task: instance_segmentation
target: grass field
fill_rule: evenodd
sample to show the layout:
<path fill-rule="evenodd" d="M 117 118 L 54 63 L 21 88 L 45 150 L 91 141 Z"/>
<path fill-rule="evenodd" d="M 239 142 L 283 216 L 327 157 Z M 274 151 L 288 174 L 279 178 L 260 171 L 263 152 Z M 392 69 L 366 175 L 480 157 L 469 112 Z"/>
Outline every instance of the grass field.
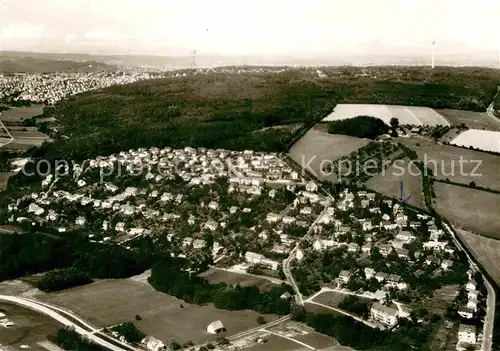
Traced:
<path fill-rule="evenodd" d="M 24 119 L 33 117 L 39 115 L 43 114 L 43 105 L 32 105 L 34 106 L 13 108 L 2 112 L 0 118 L 1 122 L 22 122 Z"/>
<path fill-rule="evenodd" d="M 500 222 L 498 218 L 500 211 L 500 194 L 496 194 L 448 184 L 435 182 L 434 187 L 436 195 L 434 207 L 437 212 L 449 220 L 455 225 L 472 231 L 481 234 L 496 238 L 500 238 Z"/>
<path fill-rule="evenodd" d="M 500 190 L 500 156 L 493 155 L 476 151 L 445 145 L 440 145 L 432 141 L 420 138 L 399 138 L 399 141 L 414 150 L 415 150 L 418 156 L 428 167 L 433 169 L 435 178 L 443 180 L 447 178 L 454 182 L 468 184 L 473 181 L 479 186 Z M 474 161 L 480 161 L 479 167 L 475 170 L 477 162 Z M 460 169 L 460 160 L 462 157 L 462 172 Z"/>
<path fill-rule="evenodd" d="M 472 129 L 490 130 L 495 131 L 500 131 L 500 120 L 497 121 L 493 119 L 485 112 L 479 112 L 460 110 L 443 109 L 441 110 L 436 110 L 436 112 L 443 116 L 453 125 L 459 125 L 463 123 L 467 126 Z"/>
<path fill-rule="evenodd" d="M 494 131 L 487 131 L 474 129 L 470 129 L 460 134 L 454 139 L 451 142 L 451 144 L 463 147 L 473 147 L 480 150 L 489 151 L 500 153 L 500 132 Z"/>
<path fill-rule="evenodd" d="M 405 159 L 397 160 L 397 165 L 393 164 L 383 172 L 373 177 L 366 183 L 367 187 L 389 197 L 394 197 L 398 198 L 400 195 L 400 181 L 403 181 L 404 185 L 404 196 L 408 195 L 411 191 L 412 195 L 408 202 L 411 205 L 421 208 L 425 208 L 425 204 L 422 187 L 422 184 L 418 169 L 414 164 L 410 163 L 410 159 Z M 405 172 L 400 172 L 402 171 L 396 167 L 404 167 Z"/>
<path fill-rule="evenodd" d="M 230 335 L 258 326 L 256 320 L 259 314 L 252 311 L 227 311 L 217 309 L 211 305 L 203 306 L 192 305 L 165 294 L 156 291 L 148 284 L 128 279 L 122 280 L 102 280 L 86 286 L 38 296 L 37 298 L 68 309 L 99 327 L 103 327 L 129 321 L 134 321 L 139 329 L 149 335 L 153 335 L 166 343 L 172 338 L 181 343 L 192 341 L 196 344 L 214 340 L 214 337 L 206 332 L 206 328 L 211 321 L 221 320 Z M 270 315 L 264 315 L 268 322 L 275 320 L 278 316 Z M 133 320 L 138 313 L 143 319 L 138 321 Z"/>
<path fill-rule="evenodd" d="M 265 279 L 260 278 L 253 276 L 242 274 L 234 273 L 216 269 L 212 268 L 205 272 L 200 275 L 211 283 L 219 283 L 223 282 L 227 284 L 235 285 L 238 284 L 241 286 L 257 286 L 260 290 L 264 290 L 269 289 L 277 285 Z"/>
<path fill-rule="evenodd" d="M 338 104 L 335 108 L 333 112 L 323 119 L 323 121 L 332 121 L 353 118 L 362 115 L 372 116 L 380 119 L 389 125 L 391 118 L 398 118 L 401 125 L 429 125 L 433 126 L 438 125 L 443 125 L 447 126 L 451 124 L 442 116 L 433 109 L 425 107 L 390 105 L 364 104 Z"/>
<path fill-rule="evenodd" d="M 489 274 L 494 279 L 496 283 L 500 285 L 500 241 L 493 239 L 484 237 L 462 229 L 456 228 L 457 233 L 463 242 L 469 249 L 474 256 Z"/>
<path fill-rule="evenodd" d="M 352 351 L 354 350 L 348 347 L 342 346 L 334 339 L 319 333 L 313 332 L 305 335 L 300 335 L 293 338 L 297 340 L 305 343 L 319 350 L 344 351 Z"/>
<path fill-rule="evenodd" d="M 323 160 L 333 161 L 348 155 L 369 143 L 369 141 L 353 137 L 341 135 L 329 134 L 313 128 L 306 133 L 303 138 L 293 145 L 289 152 L 289 156 L 300 165 L 305 167 L 307 164 L 317 174 L 319 179 L 333 181 L 336 179 L 335 175 L 322 174 L 321 169 L 321 164 Z"/>
<path fill-rule="evenodd" d="M 0 327 L 0 349 L 7 350 L 3 347 L 10 347 L 14 350 L 22 350 L 21 345 L 28 345 L 30 350 L 45 350 L 43 347 L 38 345 L 38 342 L 47 340 L 49 334 L 55 334 L 56 330 L 62 326 L 57 322 L 50 318 L 31 310 L 12 304 L 0 303 L 0 312 L 4 313 L 9 320 L 13 321 L 15 325 L 9 328 Z"/>

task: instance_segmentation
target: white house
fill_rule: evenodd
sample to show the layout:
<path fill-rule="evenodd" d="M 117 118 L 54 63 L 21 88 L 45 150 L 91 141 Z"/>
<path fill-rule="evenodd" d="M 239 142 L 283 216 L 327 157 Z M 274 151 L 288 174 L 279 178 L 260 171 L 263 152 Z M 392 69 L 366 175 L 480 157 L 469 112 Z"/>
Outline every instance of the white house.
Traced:
<path fill-rule="evenodd" d="M 161 341 L 157 339 L 152 336 L 147 336 L 140 342 L 145 345 L 148 351 L 159 351 L 164 349 L 165 347 L 164 343 Z"/>
<path fill-rule="evenodd" d="M 374 276 L 375 272 L 375 270 L 373 268 L 367 267 L 364 270 L 365 275 L 366 279 L 370 279 Z"/>
<path fill-rule="evenodd" d="M 28 208 L 28 212 L 30 213 L 34 213 L 36 215 L 40 215 L 44 213 L 44 209 L 37 205 L 38 204 L 32 203 L 31 203 Z"/>
<path fill-rule="evenodd" d="M 273 213 L 269 213 L 266 218 L 266 220 L 270 223 L 275 223 L 279 222 L 282 218 L 282 216 L 278 214 Z"/>
<path fill-rule="evenodd" d="M 388 327 L 392 327 L 396 325 L 398 320 L 397 320 L 399 313 L 397 309 L 391 308 L 380 304 L 376 302 L 372 306 L 370 310 L 370 317 L 375 320 L 380 322 Z"/>
<path fill-rule="evenodd" d="M 342 270 L 339 275 L 339 279 L 342 283 L 347 284 L 349 282 L 351 275 L 351 273 L 350 272 L 346 270 Z"/>
<path fill-rule="evenodd" d="M 207 327 L 207 332 L 211 334 L 218 334 L 222 332 L 225 332 L 226 330 L 224 326 L 220 320 L 216 320 L 218 321 L 211 322 Z"/>
<path fill-rule="evenodd" d="M 86 221 L 87 220 L 83 217 L 81 216 L 77 218 L 76 219 L 75 221 L 76 225 L 80 225 L 81 226 L 85 225 Z"/>

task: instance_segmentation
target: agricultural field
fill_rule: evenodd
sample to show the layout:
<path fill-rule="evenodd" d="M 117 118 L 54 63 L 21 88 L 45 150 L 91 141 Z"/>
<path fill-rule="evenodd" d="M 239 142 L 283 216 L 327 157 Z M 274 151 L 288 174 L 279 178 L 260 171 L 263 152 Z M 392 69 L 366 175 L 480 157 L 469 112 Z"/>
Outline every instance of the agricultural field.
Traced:
<path fill-rule="evenodd" d="M 450 181 L 467 185 L 473 180 L 477 186 L 500 190 L 500 156 L 497 156 L 485 153 L 451 146 L 438 144 L 433 141 L 421 138 L 399 138 L 399 142 L 414 150 L 427 167 L 432 169 L 436 179 L 445 180 L 447 177 Z M 462 172 L 460 169 L 460 159 L 462 159 Z M 477 169 L 475 169 L 479 161 L 480 163 Z"/>
<path fill-rule="evenodd" d="M 438 213 L 448 219 L 453 224 L 476 233 L 495 238 L 500 238 L 500 222 L 497 217 L 500 212 L 500 194 L 497 194 L 479 190 L 437 182 L 434 182 L 434 189 L 436 196 L 433 206 Z"/>
<path fill-rule="evenodd" d="M 270 335 L 266 337 L 267 342 L 262 344 L 258 343 L 253 346 L 244 348 L 241 350 L 248 351 L 297 351 L 301 349 L 300 345 L 290 340 L 281 337 L 276 335 Z"/>
<path fill-rule="evenodd" d="M 435 111 L 444 117 L 453 125 L 457 126 L 463 124 L 465 124 L 468 128 L 473 129 L 500 131 L 500 120 L 496 120 L 491 117 L 485 112 L 479 112 L 460 110 L 440 109 Z"/>
<path fill-rule="evenodd" d="M 369 141 L 353 137 L 326 133 L 313 128 L 306 133 L 300 140 L 293 145 L 288 154 L 295 162 L 302 166 L 309 164 L 310 168 L 317 174 L 319 179 L 333 181 L 336 179 L 335 175 L 328 175 L 321 171 L 321 164 L 323 160 L 332 161 L 348 155 L 369 143 Z"/>
<path fill-rule="evenodd" d="M 277 285 L 263 278 L 256 277 L 251 275 L 241 274 L 235 273 L 213 268 L 211 268 L 207 271 L 200 274 L 200 275 L 211 283 L 224 283 L 233 285 L 248 286 L 257 286 L 261 290 L 267 290 Z"/>
<path fill-rule="evenodd" d="M 499 286 L 500 284 L 500 241 L 495 239 L 485 237 L 460 228 L 455 228 L 458 235 L 462 241 L 468 248 L 474 256 Z"/>
<path fill-rule="evenodd" d="M 470 130 L 465 131 L 458 135 L 455 139 L 450 142 L 453 145 L 469 148 L 467 147 L 472 147 L 476 149 L 500 153 L 500 132 L 494 131 L 489 131 L 473 129 L 468 129 Z"/>
<path fill-rule="evenodd" d="M 145 333 L 156 337 L 165 342 L 173 339 L 181 343 L 192 341 L 196 344 L 214 340 L 214 337 L 206 332 L 207 325 L 213 321 L 220 320 L 226 327 L 229 335 L 237 333 L 257 326 L 256 318 L 261 314 L 249 310 L 239 311 L 229 311 L 217 309 L 211 305 L 201 306 L 189 304 L 166 294 L 155 291 L 150 285 L 130 279 L 120 280 L 102 280 L 92 284 L 59 292 L 36 296 L 41 300 L 66 308 L 99 327 L 103 327 L 130 321 L 134 321 L 138 328 Z M 269 322 L 278 318 L 273 315 L 263 315 Z M 134 319 L 137 314 L 142 318 L 139 322 Z"/>
<path fill-rule="evenodd" d="M 387 124 L 390 123 L 391 118 L 398 118 L 401 125 L 428 125 L 433 126 L 440 125 L 449 126 L 450 124 L 447 120 L 433 109 L 425 107 L 390 105 L 364 104 L 338 104 L 333 111 L 333 112 L 323 119 L 323 121 L 332 121 L 352 118 L 363 115 L 379 118 Z"/>
<path fill-rule="evenodd" d="M 407 196 L 410 192 L 412 194 L 408 202 L 411 205 L 424 209 L 426 208 L 423 193 L 422 184 L 419 169 L 407 158 L 397 160 L 381 173 L 371 178 L 366 184 L 367 187 L 386 196 L 399 198 L 400 194 L 400 182 L 403 181 L 403 196 Z"/>
<path fill-rule="evenodd" d="M 48 335 L 55 335 L 56 330 L 63 326 L 52 319 L 37 312 L 12 304 L 0 303 L 0 312 L 4 313 L 8 319 L 16 324 L 8 328 L 0 327 L 0 349 L 5 350 L 9 347 L 16 351 L 27 347 L 22 345 L 28 345 L 30 350 L 46 350 L 37 343 L 46 341 Z"/>

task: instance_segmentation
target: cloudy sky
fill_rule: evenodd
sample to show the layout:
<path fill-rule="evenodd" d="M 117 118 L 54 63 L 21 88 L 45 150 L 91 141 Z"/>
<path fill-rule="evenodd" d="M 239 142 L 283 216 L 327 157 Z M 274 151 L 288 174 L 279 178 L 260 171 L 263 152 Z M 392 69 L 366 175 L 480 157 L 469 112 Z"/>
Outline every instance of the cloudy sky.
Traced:
<path fill-rule="evenodd" d="M 0 25 L 3 30 L 3 50 L 114 53 L 184 54 L 192 50 L 202 53 L 237 54 L 267 54 L 328 53 L 384 49 L 391 47 L 426 47 L 435 39 L 438 45 L 459 49 L 496 50 L 500 47 L 499 28 L 500 0 L 254 0 L 250 1 L 236 0 L 0 0 Z"/>

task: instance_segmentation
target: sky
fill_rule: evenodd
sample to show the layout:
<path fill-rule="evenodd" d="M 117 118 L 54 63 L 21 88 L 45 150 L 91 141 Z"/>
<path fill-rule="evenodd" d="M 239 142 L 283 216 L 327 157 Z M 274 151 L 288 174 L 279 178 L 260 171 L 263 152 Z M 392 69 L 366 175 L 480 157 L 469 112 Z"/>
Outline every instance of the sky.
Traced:
<path fill-rule="evenodd" d="M 3 50 L 63 52 L 154 54 L 187 54 L 191 52 L 232 55 L 309 55 L 392 50 L 396 48 L 415 48 L 428 47 L 436 39 L 436 48 L 451 50 L 492 50 L 496 52 L 500 47 L 500 21 L 496 17 L 500 12 L 500 0 L 250 0 L 0 0 L 0 26 L 3 31 Z"/>

